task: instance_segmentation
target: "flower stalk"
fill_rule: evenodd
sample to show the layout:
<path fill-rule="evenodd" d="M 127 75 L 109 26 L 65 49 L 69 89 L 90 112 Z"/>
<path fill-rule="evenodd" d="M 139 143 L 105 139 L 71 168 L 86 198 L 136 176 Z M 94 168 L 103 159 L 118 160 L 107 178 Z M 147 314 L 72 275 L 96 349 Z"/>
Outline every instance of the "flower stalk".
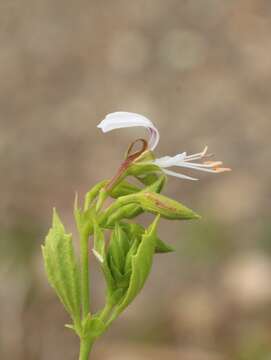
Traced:
<path fill-rule="evenodd" d="M 172 247 L 161 240 L 156 232 L 161 217 L 170 220 L 191 220 L 200 218 L 195 212 L 180 203 L 161 194 L 166 182 L 166 175 L 171 174 L 167 168 L 171 166 L 185 167 L 189 169 L 216 173 L 230 170 L 221 166 L 221 162 L 206 162 L 207 149 L 200 153 L 188 156 L 184 153 L 175 156 L 156 159 L 153 152 L 159 141 L 160 136 L 158 131 L 150 120 L 141 115 L 121 112 L 108 115 L 98 126 L 105 132 L 118 128 L 137 126 L 146 127 L 149 133 L 149 140 L 139 139 L 133 142 L 128 149 L 124 160 L 112 180 L 101 181 L 88 191 L 84 198 L 82 209 L 78 203 L 77 195 L 74 206 L 74 216 L 80 240 L 80 263 L 76 257 L 73 246 L 72 235 L 67 233 L 61 220 L 54 209 L 52 226 L 45 240 L 42 250 L 48 280 L 71 318 L 72 324 L 66 326 L 75 332 L 80 340 L 80 349 L 79 360 L 88 360 L 94 343 L 108 328 L 139 294 L 145 284 L 152 267 L 153 260 L 156 254 L 173 252 Z M 103 274 L 106 285 L 106 296 L 104 307 L 95 313 L 91 308 L 90 273 L 90 257 L 93 253 Z M 150 213 L 155 216 L 153 221 L 146 229 L 138 222 L 137 217 L 143 213 Z M 139 181 L 141 185 L 137 186 L 127 180 L 131 177 Z M 179 177 L 193 180 L 195 179 L 184 174 L 174 174 Z M 106 241 L 105 232 L 110 232 L 110 240 Z M 106 205 L 107 198 L 111 198 L 111 204 Z M 204 163 L 195 163 L 196 160 L 204 160 Z M 138 144 L 142 146 L 137 150 L 133 150 Z"/>

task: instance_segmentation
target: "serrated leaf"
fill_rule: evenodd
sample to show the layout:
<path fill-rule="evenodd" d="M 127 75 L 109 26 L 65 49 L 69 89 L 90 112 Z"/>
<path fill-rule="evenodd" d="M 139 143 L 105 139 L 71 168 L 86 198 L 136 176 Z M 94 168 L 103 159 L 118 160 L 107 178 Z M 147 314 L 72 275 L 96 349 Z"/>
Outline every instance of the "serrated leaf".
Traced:
<path fill-rule="evenodd" d="M 131 272 L 132 270 L 129 287 L 122 301 L 117 307 L 119 313 L 125 309 L 133 300 L 138 294 L 144 285 L 147 278 L 151 269 L 155 247 L 156 239 L 156 230 L 157 226 L 160 216 L 158 215 L 154 221 L 146 231 L 143 236 L 140 244 L 138 248 L 137 253 L 132 257 Z"/>
<path fill-rule="evenodd" d="M 50 285 L 53 287 L 68 313 L 70 314 L 77 325 L 80 321 L 81 307 L 81 298 L 79 274 L 79 268 L 76 260 L 72 243 L 72 236 L 65 233 L 65 229 L 60 219 L 55 210 L 54 209 L 53 220 L 53 224 L 45 240 L 45 243 L 42 249 L 46 272 Z"/>

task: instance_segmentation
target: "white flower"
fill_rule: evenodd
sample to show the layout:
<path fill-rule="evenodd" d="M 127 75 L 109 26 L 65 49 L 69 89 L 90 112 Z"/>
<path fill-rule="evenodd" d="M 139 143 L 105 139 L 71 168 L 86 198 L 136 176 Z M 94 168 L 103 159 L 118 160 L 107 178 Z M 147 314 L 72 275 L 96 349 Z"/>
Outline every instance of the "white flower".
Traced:
<path fill-rule="evenodd" d="M 133 127 L 143 127 L 148 129 L 150 136 L 148 143 L 150 150 L 154 150 L 158 143 L 160 138 L 159 132 L 158 131 L 151 121 L 142 115 L 134 113 L 126 112 L 115 112 L 107 115 L 104 120 L 102 120 L 98 126 L 98 128 L 101 128 L 104 133 L 108 132 L 115 129 Z"/>
<path fill-rule="evenodd" d="M 189 155 L 185 152 L 172 156 L 167 156 L 154 160 L 153 163 L 161 168 L 166 174 L 184 179 L 195 180 L 199 179 L 192 177 L 167 169 L 170 167 L 181 167 L 206 172 L 215 173 L 219 173 L 231 170 L 230 169 L 221 167 L 222 163 L 221 161 L 206 161 L 206 158 L 211 157 L 207 153 L 207 148 L 206 146 L 202 152 L 195 154 Z M 125 112 L 113 112 L 115 113 L 108 114 L 102 122 L 98 126 L 104 133 L 119 128 L 136 127 L 140 126 L 141 127 L 147 128 L 150 134 L 150 138 L 148 144 L 149 150 L 154 150 L 159 142 L 160 136 L 157 129 L 150 120 L 140 114 Z M 194 161 L 197 160 L 203 160 L 199 163 Z"/>

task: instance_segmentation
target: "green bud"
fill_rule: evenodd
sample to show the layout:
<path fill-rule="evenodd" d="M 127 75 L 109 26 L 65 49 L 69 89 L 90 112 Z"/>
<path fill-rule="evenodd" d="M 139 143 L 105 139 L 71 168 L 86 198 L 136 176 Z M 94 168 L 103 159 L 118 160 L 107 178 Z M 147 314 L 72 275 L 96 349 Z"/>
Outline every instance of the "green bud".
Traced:
<path fill-rule="evenodd" d="M 131 258 L 131 264 L 129 264 L 129 268 L 131 265 L 131 275 L 129 283 L 129 286 L 125 295 L 121 302 L 117 307 L 118 313 L 122 312 L 134 299 L 138 294 L 144 285 L 151 269 L 153 257 L 155 249 L 156 235 L 156 231 L 160 216 L 158 215 L 154 221 L 144 233 L 142 236 L 142 239 L 139 245 L 135 254 Z"/>
<path fill-rule="evenodd" d="M 144 176 L 148 174 L 157 173 L 161 173 L 161 168 L 156 165 L 155 165 L 152 163 L 134 163 L 128 168 L 127 173 L 129 175 L 136 176 L 136 177 L 144 175 L 142 176 Z"/>
<path fill-rule="evenodd" d="M 154 182 L 153 182 L 148 186 L 144 189 L 143 188 L 142 192 L 151 192 L 160 193 L 162 190 L 165 184 L 167 179 L 166 176 L 162 175 L 160 177 L 156 178 Z"/>
<path fill-rule="evenodd" d="M 115 266 L 119 273 L 123 273 L 124 272 L 125 262 L 126 255 L 129 250 L 129 240 L 127 235 L 125 231 L 124 231 L 119 223 L 116 223 L 116 224 L 111 237 L 108 251 L 108 255 L 110 260 L 110 264 Z"/>
<path fill-rule="evenodd" d="M 151 185 L 153 183 L 158 179 L 158 175 L 155 173 L 149 173 L 151 174 L 136 176 L 136 177 L 141 183 L 147 186 Z"/>
<path fill-rule="evenodd" d="M 103 224 L 105 228 L 106 227 L 111 227 L 117 222 L 118 222 L 123 219 L 131 219 L 141 214 L 143 211 L 141 207 L 135 204 L 129 204 L 116 209 L 116 210 L 113 214 L 108 216 Z"/>
<path fill-rule="evenodd" d="M 139 215 L 144 212 L 143 208 L 135 203 L 128 204 L 123 206 L 119 203 L 115 202 L 112 206 L 108 208 L 106 212 L 103 216 L 101 222 L 104 227 L 111 227 L 117 222 L 123 219 L 131 219 Z M 141 191 L 142 192 L 158 192 L 162 191 L 166 181 L 166 176 L 160 176 L 155 182 Z"/>
<path fill-rule="evenodd" d="M 116 201 L 120 205 L 126 205 L 132 203 L 139 205 L 146 211 L 156 214 L 160 214 L 164 218 L 175 220 L 181 220 L 198 219 L 201 217 L 191 210 L 180 203 L 167 197 L 163 195 L 152 192 L 141 192 L 139 193 L 121 197 Z"/>
<path fill-rule="evenodd" d="M 128 195 L 141 191 L 142 190 L 138 187 L 124 180 L 118 184 L 110 191 L 110 195 L 114 198 L 119 198 L 117 197 Z"/>

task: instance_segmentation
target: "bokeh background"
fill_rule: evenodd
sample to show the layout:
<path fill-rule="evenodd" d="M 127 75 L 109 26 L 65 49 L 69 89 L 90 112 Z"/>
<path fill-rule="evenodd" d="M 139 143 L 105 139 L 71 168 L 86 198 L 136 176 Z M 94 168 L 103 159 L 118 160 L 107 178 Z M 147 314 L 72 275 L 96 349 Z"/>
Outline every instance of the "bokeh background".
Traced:
<path fill-rule="evenodd" d="M 73 230 L 72 207 L 75 190 L 82 196 L 95 182 L 112 176 L 119 165 L 128 144 L 138 136 L 145 136 L 144 129 L 124 130 L 103 135 L 95 126 L 107 113 L 119 110 L 135 111 L 151 118 L 161 130 L 161 142 L 156 152 L 157 156 L 185 151 L 198 152 L 206 145 L 220 159 L 233 168 L 233 172 L 219 175 L 197 174 L 202 179 L 197 183 L 170 178 L 166 192 L 203 215 L 201 222 L 173 223 L 162 222 L 160 226 L 161 237 L 176 247 L 176 253 L 156 257 L 151 276 L 143 292 L 94 348 L 93 360 L 115 360 L 176 359 L 189 360 L 271 360 L 271 241 L 270 207 L 271 65 L 271 0 L 97 0 L 93 1 L 77 0 L 1 0 L 0 5 L 0 167 L 1 177 L 0 227 L 0 358 L 4 360 L 76 359 L 78 343 L 74 335 L 62 326 L 69 319 L 45 280 L 40 248 L 51 221 L 51 208 L 56 205 L 68 229 Z M 94 304 L 97 308 L 102 302 L 104 288 L 94 258 L 92 262 L 95 282 Z"/>

